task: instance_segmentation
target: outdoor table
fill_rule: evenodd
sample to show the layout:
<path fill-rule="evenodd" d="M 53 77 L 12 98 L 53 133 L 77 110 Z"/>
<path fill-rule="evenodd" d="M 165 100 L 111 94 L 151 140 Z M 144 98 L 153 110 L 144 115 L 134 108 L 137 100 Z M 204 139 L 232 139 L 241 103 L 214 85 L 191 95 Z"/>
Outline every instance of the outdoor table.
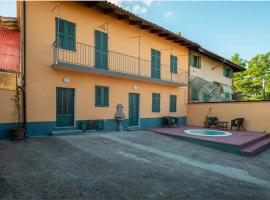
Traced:
<path fill-rule="evenodd" d="M 221 121 L 217 122 L 217 128 L 221 130 L 228 130 L 228 123 L 230 122 L 224 122 Z"/>

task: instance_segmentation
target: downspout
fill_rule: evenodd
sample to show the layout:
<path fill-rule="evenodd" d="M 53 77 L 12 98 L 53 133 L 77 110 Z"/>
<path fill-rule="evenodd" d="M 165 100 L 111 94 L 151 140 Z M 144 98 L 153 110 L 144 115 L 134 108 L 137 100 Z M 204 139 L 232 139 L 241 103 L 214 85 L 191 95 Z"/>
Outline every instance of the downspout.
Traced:
<path fill-rule="evenodd" d="M 26 3 L 27 2 L 23 1 L 23 116 L 24 120 L 25 136 L 27 135 L 27 118 L 26 101 Z"/>

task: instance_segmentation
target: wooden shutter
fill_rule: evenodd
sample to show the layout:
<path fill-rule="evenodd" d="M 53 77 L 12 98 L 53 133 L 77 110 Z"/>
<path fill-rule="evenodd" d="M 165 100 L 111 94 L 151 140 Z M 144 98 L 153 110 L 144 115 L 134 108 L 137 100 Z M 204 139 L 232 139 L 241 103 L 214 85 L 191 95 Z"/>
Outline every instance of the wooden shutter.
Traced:
<path fill-rule="evenodd" d="M 100 35 L 99 31 L 95 30 L 94 35 L 95 39 L 94 44 L 95 42 L 95 65 L 97 68 L 101 68 L 101 43 Z"/>
<path fill-rule="evenodd" d="M 97 30 L 95 30 L 95 64 L 97 68 L 106 69 L 108 68 L 108 34 Z"/>
<path fill-rule="evenodd" d="M 74 23 L 58 18 L 56 18 L 56 38 L 57 42 L 56 44 L 58 48 L 61 48 L 69 50 L 75 50 L 76 36 L 76 26 Z"/>
<path fill-rule="evenodd" d="M 191 54 L 190 57 L 190 66 L 194 66 L 194 55 Z"/>
<path fill-rule="evenodd" d="M 160 94 L 158 93 L 152 93 L 152 112 L 160 112 Z"/>
<path fill-rule="evenodd" d="M 229 74 L 230 78 L 233 78 L 233 69 L 230 69 L 230 76 Z"/>
<path fill-rule="evenodd" d="M 108 68 L 108 34 L 103 32 L 102 35 L 102 54 L 103 54 L 102 58 L 103 68 L 106 69 Z"/>
<path fill-rule="evenodd" d="M 177 57 L 172 55 L 170 57 L 170 72 L 173 73 L 177 73 Z"/>
<path fill-rule="evenodd" d="M 223 74 L 226 78 L 227 76 L 227 69 L 225 65 L 223 68 Z"/>
<path fill-rule="evenodd" d="M 108 106 L 109 104 L 109 88 L 107 87 L 103 87 L 103 103 L 104 101 L 103 105 L 105 106 Z"/>
<path fill-rule="evenodd" d="M 170 112 L 176 112 L 176 110 L 177 96 L 175 95 L 170 95 Z"/>
<path fill-rule="evenodd" d="M 95 105 L 97 106 L 101 106 L 101 94 L 102 96 L 101 91 L 101 87 L 97 86 L 95 88 Z"/>
<path fill-rule="evenodd" d="M 198 68 L 201 68 L 201 56 L 198 56 Z"/>
<path fill-rule="evenodd" d="M 160 52 L 156 50 L 152 49 L 151 50 L 151 77 L 154 78 L 160 79 Z"/>
<path fill-rule="evenodd" d="M 56 47 L 59 48 L 64 48 L 65 42 L 65 28 L 64 21 L 62 19 L 56 18 L 55 22 L 56 20 Z"/>
<path fill-rule="evenodd" d="M 74 23 L 68 22 L 66 20 L 66 25 L 67 31 L 66 35 L 67 41 L 67 49 L 71 50 L 75 50 L 76 49 L 75 44 L 76 40 L 76 36 L 75 33 L 76 35 L 75 27 L 76 27 Z"/>

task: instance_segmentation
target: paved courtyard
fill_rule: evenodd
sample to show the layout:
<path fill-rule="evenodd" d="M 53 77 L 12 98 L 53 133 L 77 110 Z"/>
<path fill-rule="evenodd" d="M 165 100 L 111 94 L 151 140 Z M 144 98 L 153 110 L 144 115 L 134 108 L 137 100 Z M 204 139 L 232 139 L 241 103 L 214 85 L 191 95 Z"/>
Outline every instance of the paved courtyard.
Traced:
<path fill-rule="evenodd" d="M 91 199 L 95 200 L 112 199 L 118 200 L 123 199 L 151 199 L 155 200 L 162 199 L 203 199 L 229 199 L 260 200 L 270 199 L 270 149 L 254 157 L 243 157 L 161 135 L 146 131 L 135 131 L 119 133 L 93 133 L 85 135 L 31 138 L 25 141 L 15 142 L 0 139 L 0 199 Z"/>

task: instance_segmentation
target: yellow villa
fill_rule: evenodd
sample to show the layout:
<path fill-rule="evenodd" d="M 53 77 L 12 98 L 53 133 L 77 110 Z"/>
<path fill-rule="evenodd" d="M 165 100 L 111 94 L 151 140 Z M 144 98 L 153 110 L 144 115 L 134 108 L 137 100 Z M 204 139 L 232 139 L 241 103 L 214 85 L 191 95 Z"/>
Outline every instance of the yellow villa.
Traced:
<path fill-rule="evenodd" d="M 82 129 L 112 131 L 116 130 L 115 114 L 117 110 L 117 105 L 121 104 L 126 117 L 124 121 L 124 130 L 142 128 L 154 128 L 162 126 L 162 117 L 167 116 L 177 117 L 179 125 L 185 125 L 187 121 L 187 108 L 189 92 L 188 85 L 190 75 L 198 76 L 211 81 L 215 81 L 212 76 L 219 79 L 217 72 L 223 77 L 223 65 L 230 71 L 238 71 L 242 69 L 233 63 L 215 54 L 204 49 L 198 44 L 143 19 L 127 11 L 108 2 L 39 2 L 30 1 L 26 2 L 17 2 L 18 22 L 21 33 L 22 47 L 22 67 L 24 74 L 25 109 L 24 116 L 28 136 L 41 135 L 49 135 L 58 131 L 69 130 L 78 131 Z M 3 133 L 8 131 L 6 124 L 12 124 L 17 121 L 13 113 L 9 112 L 1 122 L 1 129 Z M 212 64 L 208 67 L 220 67 L 212 74 L 207 72 L 207 62 Z M 225 80 L 231 87 L 231 79 Z"/>

